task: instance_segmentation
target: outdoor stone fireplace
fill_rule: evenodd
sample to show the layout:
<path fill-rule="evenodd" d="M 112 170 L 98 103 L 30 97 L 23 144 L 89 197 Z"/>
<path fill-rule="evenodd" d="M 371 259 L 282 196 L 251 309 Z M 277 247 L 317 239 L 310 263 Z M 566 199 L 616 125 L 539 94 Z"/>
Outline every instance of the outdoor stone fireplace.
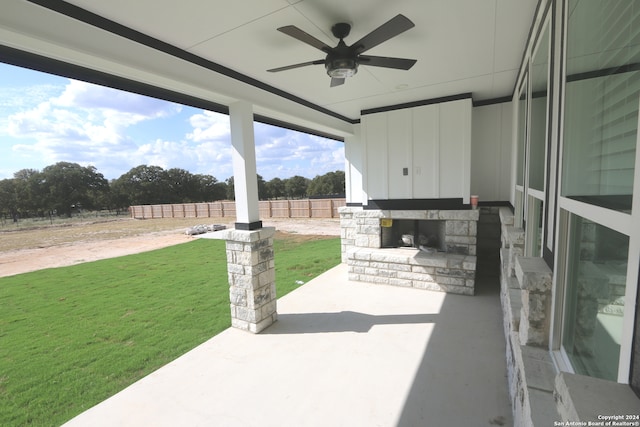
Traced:
<path fill-rule="evenodd" d="M 342 260 L 348 265 L 349 279 L 359 281 L 409 287 L 470 295 L 474 295 L 476 264 L 476 236 L 479 211 L 470 209 L 454 210 L 396 210 L 364 209 L 360 207 L 345 207 L 340 209 L 342 249 Z"/>

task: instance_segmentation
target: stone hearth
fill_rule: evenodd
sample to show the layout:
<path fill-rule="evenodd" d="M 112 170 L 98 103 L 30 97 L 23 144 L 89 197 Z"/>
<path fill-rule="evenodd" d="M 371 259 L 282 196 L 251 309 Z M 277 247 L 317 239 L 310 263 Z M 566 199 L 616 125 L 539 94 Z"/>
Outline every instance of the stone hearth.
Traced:
<path fill-rule="evenodd" d="M 350 280 L 410 287 L 469 295 L 473 295 L 475 287 L 477 222 L 479 217 L 479 210 L 370 210 L 357 207 L 340 208 L 342 248 L 342 259 L 348 266 Z M 429 236 L 413 236 L 415 244 L 384 249 L 382 242 L 383 233 L 388 233 L 394 222 L 402 221 L 405 225 L 408 222 L 438 221 L 443 234 L 437 247 L 425 247 L 419 244 L 420 239 Z M 430 228 L 422 226 L 415 226 L 416 230 Z"/>

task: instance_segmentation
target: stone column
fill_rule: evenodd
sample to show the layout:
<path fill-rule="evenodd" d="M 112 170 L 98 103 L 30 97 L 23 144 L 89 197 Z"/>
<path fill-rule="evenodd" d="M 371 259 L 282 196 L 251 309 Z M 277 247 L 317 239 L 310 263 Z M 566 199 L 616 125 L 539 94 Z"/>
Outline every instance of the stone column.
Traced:
<path fill-rule="evenodd" d="M 230 289 L 230 302 L 232 322 L 233 327 L 254 333 L 258 333 L 277 321 L 275 274 L 273 243 L 274 227 L 264 227 L 259 230 L 248 231 L 242 230 L 224 230 L 215 233 L 215 238 L 226 241 L 227 266 Z"/>

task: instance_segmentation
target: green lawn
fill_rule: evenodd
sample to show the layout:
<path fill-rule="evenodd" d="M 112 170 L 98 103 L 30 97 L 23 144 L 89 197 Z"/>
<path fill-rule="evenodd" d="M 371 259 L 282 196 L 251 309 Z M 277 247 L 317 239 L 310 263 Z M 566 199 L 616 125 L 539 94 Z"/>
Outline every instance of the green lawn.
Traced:
<path fill-rule="evenodd" d="M 188 243 L 136 255 L 0 278 L 0 426 L 59 425 L 179 356 L 230 326 L 225 247 L 222 241 L 199 239 Z M 276 239 L 274 243 L 278 297 L 300 286 L 295 281 L 307 281 L 340 262 L 340 244 L 337 238 L 302 241 Z"/>

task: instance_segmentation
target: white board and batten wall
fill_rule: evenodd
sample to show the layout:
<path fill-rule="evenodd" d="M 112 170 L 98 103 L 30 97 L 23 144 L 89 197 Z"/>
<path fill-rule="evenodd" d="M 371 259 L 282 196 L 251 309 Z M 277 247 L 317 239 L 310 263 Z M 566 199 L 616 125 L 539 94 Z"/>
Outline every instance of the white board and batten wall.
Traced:
<path fill-rule="evenodd" d="M 469 203 L 471 194 L 480 195 L 480 200 L 491 201 L 508 201 L 511 187 L 511 103 L 499 104 L 473 108 L 471 98 L 363 115 L 355 136 L 346 140 L 347 202 L 368 204 L 366 200 L 462 198 L 463 203 Z"/>
<path fill-rule="evenodd" d="M 512 180 L 512 158 L 513 106 L 512 102 L 505 102 L 496 104 L 474 107 L 472 112 L 471 177 L 471 193 L 479 196 L 479 201 L 498 202 L 509 202 L 513 203 L 512 194 L 515 184 Z"/>
<path fill-rule="evenodd" d="M 361 120 L 362 130 L 364 169 L 363 184 L 366 200 L 450 198 L 462 198 L 465 203 L 469 203 L 470 190 L 471 134 L 471 98 L 444 103 L 427 105 L 364 115 Z"/>

